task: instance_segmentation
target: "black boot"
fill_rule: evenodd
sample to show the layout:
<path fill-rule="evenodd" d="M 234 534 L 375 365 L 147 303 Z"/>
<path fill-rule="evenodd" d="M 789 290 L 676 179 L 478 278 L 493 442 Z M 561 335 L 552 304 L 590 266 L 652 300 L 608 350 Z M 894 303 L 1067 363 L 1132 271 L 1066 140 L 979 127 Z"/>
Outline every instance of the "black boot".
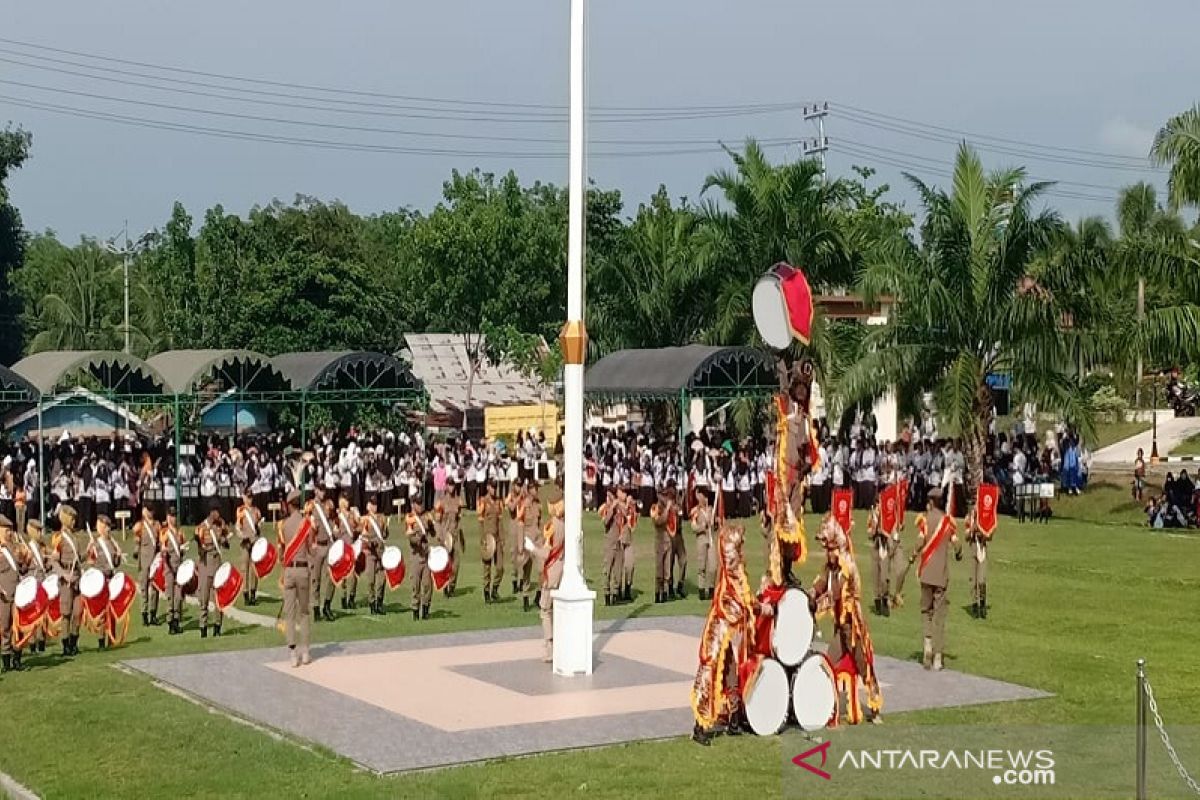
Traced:
<path fill-rule="evenodd" d="M 347 610 L 348 606 L 347 597 L 343 595 L 340 602 L 342 610 Z"/>
<path fill-rule="evenodd" d="M 884 617 L 890 617 L 890 607 L 889 602 L 886 596 L 881 599 L 881 603 L 882 613 Z"/>
<path fill-rule="evenodd" d="M 518 585 L 516 580 L 512 580 L 512 591 L 515 596 L 518 592 Z"/>
<path fill-rule="evenodd" d="M 430 610 L 430 606 L 427 604 L 422 606 L 421 613 L 421 619 L 424 620 L 428 619 Z"/>
<path fill-rule="evenodd" d="M 250 590 L 250 605 L 257 605 L 257 590 Z"/>
<path fill-rule="evenodd" d="M 12 656 L 7 654 L 2 656 L 2 666 L 0 666 L 0 672 L 8 672 L 12 670 Z"/>
<path fill-rule="evenodd" d="M 987 613 L 986 586 L 980 588 L 979 610 L 979 614 L 982 619 L 987 619 Z"/>
<path fill-rule="evenodd" d="M 106 640 L 104 637 L 100 637 L 98 641 L 98 650 L 102 651 L 106 649 Z"/>
<path fill-rule="evenodd" d="M 356 595 L 352 594 L 349 600 L 349 608 L 352 610 L 357 608 Z"/>
<path fill-rule="evenodd" d="M 250 597 L 250 593 L 247 591 L 242 593 L 243 603 L 247 606 L 252 605 Z"/>
<path fill-rule="evenodd" d="M 208 638 L 208 628 L 205 624 L 205 626 L 201 626 L 200 631 L 200 639 L 204 639 Z"/>
<path fill-rule="evenodd" d="M 712 734 L 704 729 L 697 723 L 694 727 L 692 737 L 693 741 L 703 746 L 710 746 L 711 744 Z"/>
<path fill-rule="evenodd" d="M 972 603 L 970 613 L 972 617 L 978 619 L 980 615 L 979 606 L 978 600 Z"/>
<path fill-rule="evenodd" d="M 22 658 L 22 651 L 15 651 L 12 656 L 12 667 L 13 671 L 23 671 Z"/>
<path fill-rule="evenodd" d="M 680 599 L 685 599 L 687 595 L 684 583 L 680 581 L 677 586 L 677 594 Z"/>
<path fill-rule="evenodd" d="M 64 637 L 61 643 L 61 656 L 64 657 L 71 655 L 70 650 L 69 641 L 70 643 L 70 637 Z"/>
<path fill-rule="evenodd" d="M 540 608 L 541 590 L 536 590 L 533 602 L 534 607 Z"/>
<path fill-rule="evenodd" d="M 662 595 L 663 601 L 676 599 L 676 592 L 674 586 L 669 584 L 667 589 L 668 590 L 658 593 Z"/>
<path fill-rule="evenodd" d="M 412 610 L 412 616 L 414 621 L 419 621 L 420 617 L 420 611 L 419 607 L 414 607 Z"/>
<path fill-rule="evenodd" d="M 322 618 L 321 609 L 320 605 L 313 605 L 313 618 L 314 622 L 319 622 Z"/>
<path fill-rule="evenodd" d="M 325 602 L 323 610 L 323 614 L 324 618 L 328 621 L 334 621 L 335 617 L 332 612 L 331 608 L 332 604 L 332 600 L 330 600 Z"/>
<path fill-rule="evenodd" d="M 604 605 L 607 607 L 612 605 L 612 597 L 611 593 L 605 593 L 604 598 Z"/>
<path fill-rule="evenodd" d="M 68 654 L 72 656 L 78 655 L 78 635 L 73 635 L 68 638 Z"/>
<path fill-rule="evenodd" d="M 44 653 L 45 651 L 46 643 L 44 639 L 37 643 L 36 648 L 38 653 Z"/>
<path fill-rule="evenodd" d="M 213 637 L 221 637 L 221 624 L 216 624 L 213 629 Z"/>
<path fill-rule="evenodd" d="M 523 611 L 528 612 L 530 609 L 530 605 L 529 598 L 526 596 L 522 598 L 523 607 Z"/>
<path fill-rule="evenodd" d="M 661 590 L 656 589 L 654 601 L 657 605 L 663 602 L 663 594 Z"/>
<path fill-rule="evenodd" d="M 142 612 L 141 616 L 143 625 L 145 627 L 150 625 L 149 616 L 148 612 Z"/>
<path fill-rule="evenodd" d="M 882 615 L 882 607 L 881 603 L 880 598 L 876 597 L 874 600 L 874 613 L 877 617 Z"/>

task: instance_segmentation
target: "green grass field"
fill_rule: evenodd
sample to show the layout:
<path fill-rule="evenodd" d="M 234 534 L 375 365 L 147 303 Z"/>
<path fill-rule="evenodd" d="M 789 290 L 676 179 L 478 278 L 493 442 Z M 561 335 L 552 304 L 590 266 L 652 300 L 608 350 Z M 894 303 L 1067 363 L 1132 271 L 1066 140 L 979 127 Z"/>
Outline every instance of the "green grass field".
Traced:
<path fill-rule="evenodd" d="M 583 751 L 572 751 L 386 778 L 363 772 L 333 754 L 249 727 L 155 687 L 148 678 L 113 668 L 121 659 L 280 645 L 276 631 L 229 624 L 222 639 L 201 641 L 195 629 L 195 609 L 189 609 L 187 635 L 168 638 L 163 627 L 144 629 L 135 621 L 128 646 L 114 652 L 96 653 L 94 638 L 83 638 L 83 656 L 63 663 L 57 656 L 28 657 L 29 671 L 0 678 L 0 768 L 45 798 L 197 797 L 643 797 L 662 794 L 715 797 L 776 797 L 795 794 L 785 782 L 783 759 L 807 745 L 795 733 L 775 738 L 719 738 L 711 748 L 700 748 L 684 738 Z M 881 727 L 835 731 L 836 740 L 849 743 L 900 734 L 910 726 L 1110 726 L 1131 724 L 1134 712 L 1134 661 L 1144 656 L 1168 722 L 1187 726 L 1200 723 L 1200 644 L 1196 644 L 1200 536 L 1154 534 L 1137 524 L 1141 518 L 1120 486 L 1098 485 L 1082 497 L 1059 500 L 1049 525 L 1020 524 L 1004 517 L 992 550 L 991 615 L 985 622 L 970 619 L 966 562 L 954 566 L 947 666 L 1051 691 L 1053 699 L 888 716 Z M 373 619 L 362 611 L 313 628 L 318 641 L 396 636 L 536 624 L 534 613 L 522 613 L 518 600 L 485 607 L 478 589 L 479 564 L 467 560 L 456 599 L 435 598 L 431 620 L 415 624 L 408 613 L 407 584 L 388 598 L 392 615 Z M 600 618 L 703 612 L 693 592 L 687 600 L 653 605 L 650 530 L 645 522 L 639 532 L 638 602 L 614 608 L 597 608 Z M 920 622 L 911 582 L 908 605 L 888 619 L 870 619 L 877 652 L 912 659 L 920 648 Z M 1175 796 L 1182 788 L 1152 737 L 1152 796 Z M 599 523 L 589 514 L 586 531 L 586 572 L 595 582 L 600 568 Z M 1078 791 L 1054 796 L 1098 797 L 1111 779 L 1077 769 Z M 1132 758 L 1132 727 L 1127 738 L 1104 747 L 1105 759 L 1127 761 Z M 755 522 L 747 553 L 753 575 L 761 570 L 763 551 Z M 1109 789 L 1132 796 L 1132 761 L 1120 768 L 1130 781 Z M 1185 762 L 1200 772 L 1200 748 L 1181 751 Z M 277 608 L 269 598 L 254 610 L 271 615 Z M 950 786 L 926 796 L 961 796 Z M 813 554 L 802 572 L 810 577 L 818 559 Z M 467 533 L 471 553 L 476 533 L 472 522 Z"/>
<path fill-rule="evenodd" d="M 1185 439 L 1175 446 L 1171 448 L 1169 455 L 1175 456 L 1200 455 L 1200 434 L 1195 434 Z"/>

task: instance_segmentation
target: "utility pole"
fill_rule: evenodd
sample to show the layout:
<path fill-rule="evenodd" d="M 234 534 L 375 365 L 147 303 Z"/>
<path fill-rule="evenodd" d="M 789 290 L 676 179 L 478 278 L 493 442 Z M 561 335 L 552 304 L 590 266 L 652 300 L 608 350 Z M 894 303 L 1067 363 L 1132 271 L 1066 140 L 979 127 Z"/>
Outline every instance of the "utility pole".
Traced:
<path fill-rule="evenodd" d="M 829 106 L 827 102 L 803 106 L 803 114 L 805 121 L 816 122 L 818 134 L 815 139 L 803 139 L 801 143 L 803 156 L 808 157 L 816 154 L 820 161 L 823 181 L 825 181 L 827 173 L 826 156 L 828 148 L 828 140 L 825 134 L 824 121 L 829 112 Z"/>
<path fill-rule="evenodd" d="M 129 279 L 133 246 L 128 237 L 128 224 L 127 219 L 124 224 L 122 235 L 123 239 L 122 245 L 119 249 L 111 238 L 105 244 L 105 248 L 111 253 L 122 256 L 123 261 L 123 325 L 124 353 L 129 354 L 131 351 L 129 310 L 130 294 Z"/>

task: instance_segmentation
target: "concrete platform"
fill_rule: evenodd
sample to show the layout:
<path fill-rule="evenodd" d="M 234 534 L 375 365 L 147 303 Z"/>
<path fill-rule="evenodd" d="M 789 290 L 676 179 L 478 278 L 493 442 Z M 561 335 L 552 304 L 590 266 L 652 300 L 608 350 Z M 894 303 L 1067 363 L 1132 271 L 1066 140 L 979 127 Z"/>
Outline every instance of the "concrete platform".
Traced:
<path fill-rule="evenodd" d="M 685 735 L 691 730 L 690 693 L 702 620 L 696 616 L 617 621 L 597 624 L 596 667 L 592 677 L 557 678 L 542 660 L 538 628 L 525 628 L 397 638 L 316 646 L 313 665 L 292 669 L 286 648 L 130 660 L 125 665 L 234 715 L 323 746 L 373 771 L 384 773 L 443 766 L 516 755 Z M 928 673 L 917 664 L 880 656 L 877 666 L 885 698 L 885 713 L 1049 696 L 1036 690 L 956 672 Z"/>

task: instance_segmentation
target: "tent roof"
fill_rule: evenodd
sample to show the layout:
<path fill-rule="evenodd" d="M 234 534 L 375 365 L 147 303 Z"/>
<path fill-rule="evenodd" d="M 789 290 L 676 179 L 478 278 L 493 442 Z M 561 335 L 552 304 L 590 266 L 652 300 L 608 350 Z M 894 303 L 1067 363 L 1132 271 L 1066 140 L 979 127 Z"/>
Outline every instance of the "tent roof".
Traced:
<path fill-rule="evenodd" d="M 471 366 L 463 335 L 450 333 L 405 334 L 407 354 L 413 370 L 430 393 L 431 405 L 436 412 L 446 413 L 459 412 L 468 406 L 467 387 Z M 503 359 L 496 364 L 485 358 L 471 384 L 470 405 L 472 409 L 499 406 L 536 404 L 543 401 L 543 391 L 537 380 L 521 373 L 513 364 Z M 485 337 L 480 336 L 480 348 L 486 343 Z"/>
<path fill-rule="evenodd" d="M 0 366 L 0 390 L 7 391 L 24 392 L 28 399 L 33 400 L 37 397 L 39 393 L 36 387 L 23 377 L 8 367 Z"/>
<path fill-rule="evenodd" d="M 269 363 L 289 381 L 293 390 L 315 390 L 323 388 L 345 388 L 346 383 L 357 389 L 393 389 L 405 391 L 419 390 L 422 386 L 412 373 L 409 365 L 392 355 L 365 351 L 318 351 L 282 354 L 271 359 Z M 343 384 L 335 387 L 330 385 Z"/>
<path fill-rule="evenodd" d="M 75 372 L 86 370 L 99 381 L 105 391 L 152 394 L 162 393 L 167 383 L 157 369 L 137 357 L 117 351 L 45 351 L 30 355 L 13 365 L 12 370 L 25 379 L 42 394 L 51 394 L 60 388 L 61 382 Z"/>
<path fill-rule="evenodd" d="M 166 351 L 150 357 L 147 362 L 165 378 L 167 390 L 178 394 L 188 394 L 199 388 L 197 384 L 207 378 L 214 370 L 220 373 L 239 389 L 253 388 L 254 383 L 279 371 L 272 367 L 268 357 L 253 351 L 245 350 L 191 349 Z M 281 377 L 275 383 L 283 382 Z"/>
<path fill-rule="evenodd" d="M 716 347 L 700 345 L 689 345 L 682 347 L 615 351 L 596 362 L 586 373 L 584 385 L 587 394 L 638 396 L 674 396 L 685 390 L 695 392 L 773 391 L 777 383 L 771 358 L 759 351 L 742 347 Z"/>

